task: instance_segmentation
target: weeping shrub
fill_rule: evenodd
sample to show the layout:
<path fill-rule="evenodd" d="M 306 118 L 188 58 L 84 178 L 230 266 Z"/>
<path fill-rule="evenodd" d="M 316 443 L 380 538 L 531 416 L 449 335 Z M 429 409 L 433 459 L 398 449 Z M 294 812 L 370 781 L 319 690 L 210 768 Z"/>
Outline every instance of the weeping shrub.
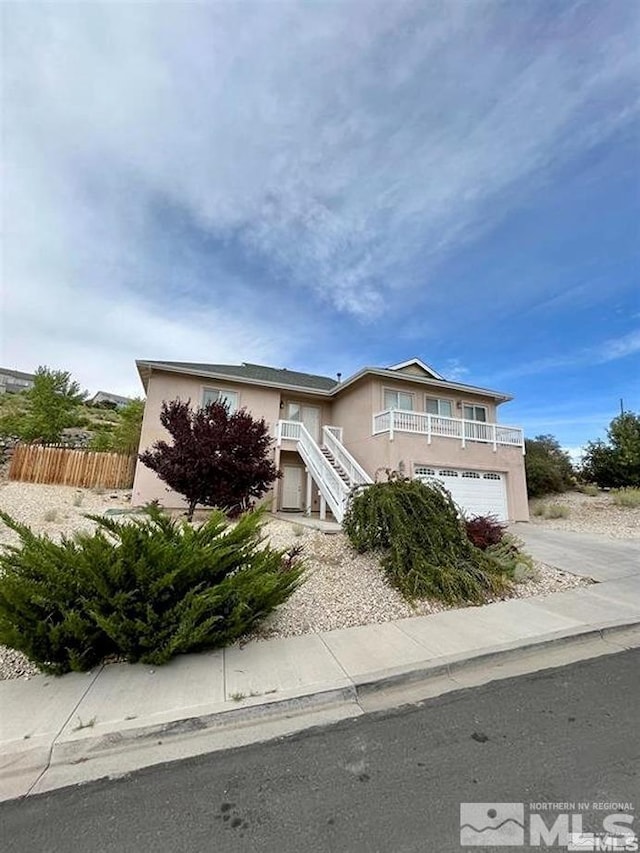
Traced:
<path fill-rule="evenodd" d="M 23 652 L 43 670 L 55 673 L 89 669 L 109 655 L 119 655 L 128 661 L 161 664 L 178 654 L 227 645 L 249 631 L 290 596 L 302 580 L 302 564 L 286 558 L 286 553 L 263 545 L 261 533 L 262 511 L 247 513 L 232 527 L 220 510 L 212 513 L 208 521 L 196 530 L 184 520 L 175 521 L 153 505 L 140 517 L 122 521 L 88 515 L 98 525 L 94 533 L 82 533 L 58 543 L 37 535 L 2 512 L 0 517 L 21 538 L 21 547 L 7 546 L 0 556 L 0 642 Z"/>
<path fill-rule="evenodd" d="M 409 600 L 425 597 L 435 598 L 448 604 L 465 603 L 482 603 L 489 597 L 503 592 L 510 584 L 509 567 L 472 545 L 459 517 L 458 510 L 449 493 L 438 483 L 428 484 L 392 475 L 388 481 L 373 484 L 353 497 L 342 525 L 353 546 L 360 552 L 379 551 L 383 569 L 389 581 Z"/>

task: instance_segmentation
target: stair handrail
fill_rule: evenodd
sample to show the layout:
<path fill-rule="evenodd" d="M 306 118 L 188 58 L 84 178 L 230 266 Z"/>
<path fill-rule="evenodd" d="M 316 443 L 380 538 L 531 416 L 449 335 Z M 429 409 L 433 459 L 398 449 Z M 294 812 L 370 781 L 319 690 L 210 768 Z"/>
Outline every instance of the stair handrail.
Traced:
<path fill-rule="evenodd" d="M 329 426 L 323 426 L 323 438 L 324 444 L 330 452 L 338 464 L 345 472 L 349 478 L 350 482 L 350 487 L 362 485 L 369 485 L 373 483 L 372 479 L 336 436 L 332 430 L 336 428 Z"/>
<path fill-rule="evenodd" d="M 338 522 L 342 523 L 345 511 L 345 506 L 351 490 L 321 451 L 320 447 L 315 441 L 304 425 L 300 421 L 298 448 L 303 460 L 311 472 L 323 496 L 329 505 L 334 516 Z"/>

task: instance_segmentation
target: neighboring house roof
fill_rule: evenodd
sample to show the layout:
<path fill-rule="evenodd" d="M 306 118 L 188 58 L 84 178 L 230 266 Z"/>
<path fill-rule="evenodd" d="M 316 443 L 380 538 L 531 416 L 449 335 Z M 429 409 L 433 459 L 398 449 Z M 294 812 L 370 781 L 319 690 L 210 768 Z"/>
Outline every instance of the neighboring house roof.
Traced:
<path fill-rule="evenodd" d="M 90 404 L 96 404 L 102 402 L 109 402 L 117 405 L 124 406 L 131 402 L 131 398 L 111 393 L 110 392 L 98 391 L 89 401 Z"/>
<path fill-rule="evenodd" d="M 206 378 L 224 380 L 238 380 L 249 384 L 291 388 L 320 396 L 331 397 L 341 393 L 345 389 L 367 375 L 375 375 L 395 382 L 400 381 L 416 382 L 435 389 L 448 389 L 481 395 L 494 399 L 498 404 L 513 399 L 510 395 L 481 387 L 447 381 L 426 364 L 418 359 L 412 359 L 389 368 L 365 367 L 341 382 L 329 377 L 246 363 L 239 365 L 230 365 L 138 360 L 136 364 L 146 390 L 153 369 L 199 376 Z M 412 372 L 402 372 L 402 368 L 415 364 L 426 372 L 424 377 Z"/>
<path fill-rule="evenodd" d="M 24 372 L 5 368 L 0 368 L 0 382 L 4 383 L 8 379 L 10 383 L 13 380 L 20 380 L 29 382 L 33 382 L 35 378 L 34 374 Z"/>

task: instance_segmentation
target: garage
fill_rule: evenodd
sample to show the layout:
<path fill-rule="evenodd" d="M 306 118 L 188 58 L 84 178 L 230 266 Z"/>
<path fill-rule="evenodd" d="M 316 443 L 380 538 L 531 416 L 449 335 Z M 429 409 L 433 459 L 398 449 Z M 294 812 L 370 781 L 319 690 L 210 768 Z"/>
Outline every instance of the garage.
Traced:
<path fill-rule="evenodd" d="M 454 501 L 464 512 L 467 516 L 478 515 L 493 515 L 505 522 L 508 518 L 508 508 L 506 490 L 506 475 L 499 472 L 459 469 L 418 465 L 413 468 L 415 477 L 426 482 L 437 480 L 449 491 Z"/>

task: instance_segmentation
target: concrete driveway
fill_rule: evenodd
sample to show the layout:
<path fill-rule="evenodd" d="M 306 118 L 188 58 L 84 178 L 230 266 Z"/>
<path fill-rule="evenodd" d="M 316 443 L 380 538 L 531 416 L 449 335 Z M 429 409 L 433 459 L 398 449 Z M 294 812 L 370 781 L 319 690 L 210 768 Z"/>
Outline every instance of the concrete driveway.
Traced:
<path fill-rule="evenodd" d="M 565 571 L 582 576 L 589 577 L 600 582 L 632 577 L 640 577 L 640 540 L 626 540 L 612 539 L 602 536 L 550 529 L 528 523 L 511 524 L 510 530 L 524 542 L 529 553 L 539 561 Z"/>

